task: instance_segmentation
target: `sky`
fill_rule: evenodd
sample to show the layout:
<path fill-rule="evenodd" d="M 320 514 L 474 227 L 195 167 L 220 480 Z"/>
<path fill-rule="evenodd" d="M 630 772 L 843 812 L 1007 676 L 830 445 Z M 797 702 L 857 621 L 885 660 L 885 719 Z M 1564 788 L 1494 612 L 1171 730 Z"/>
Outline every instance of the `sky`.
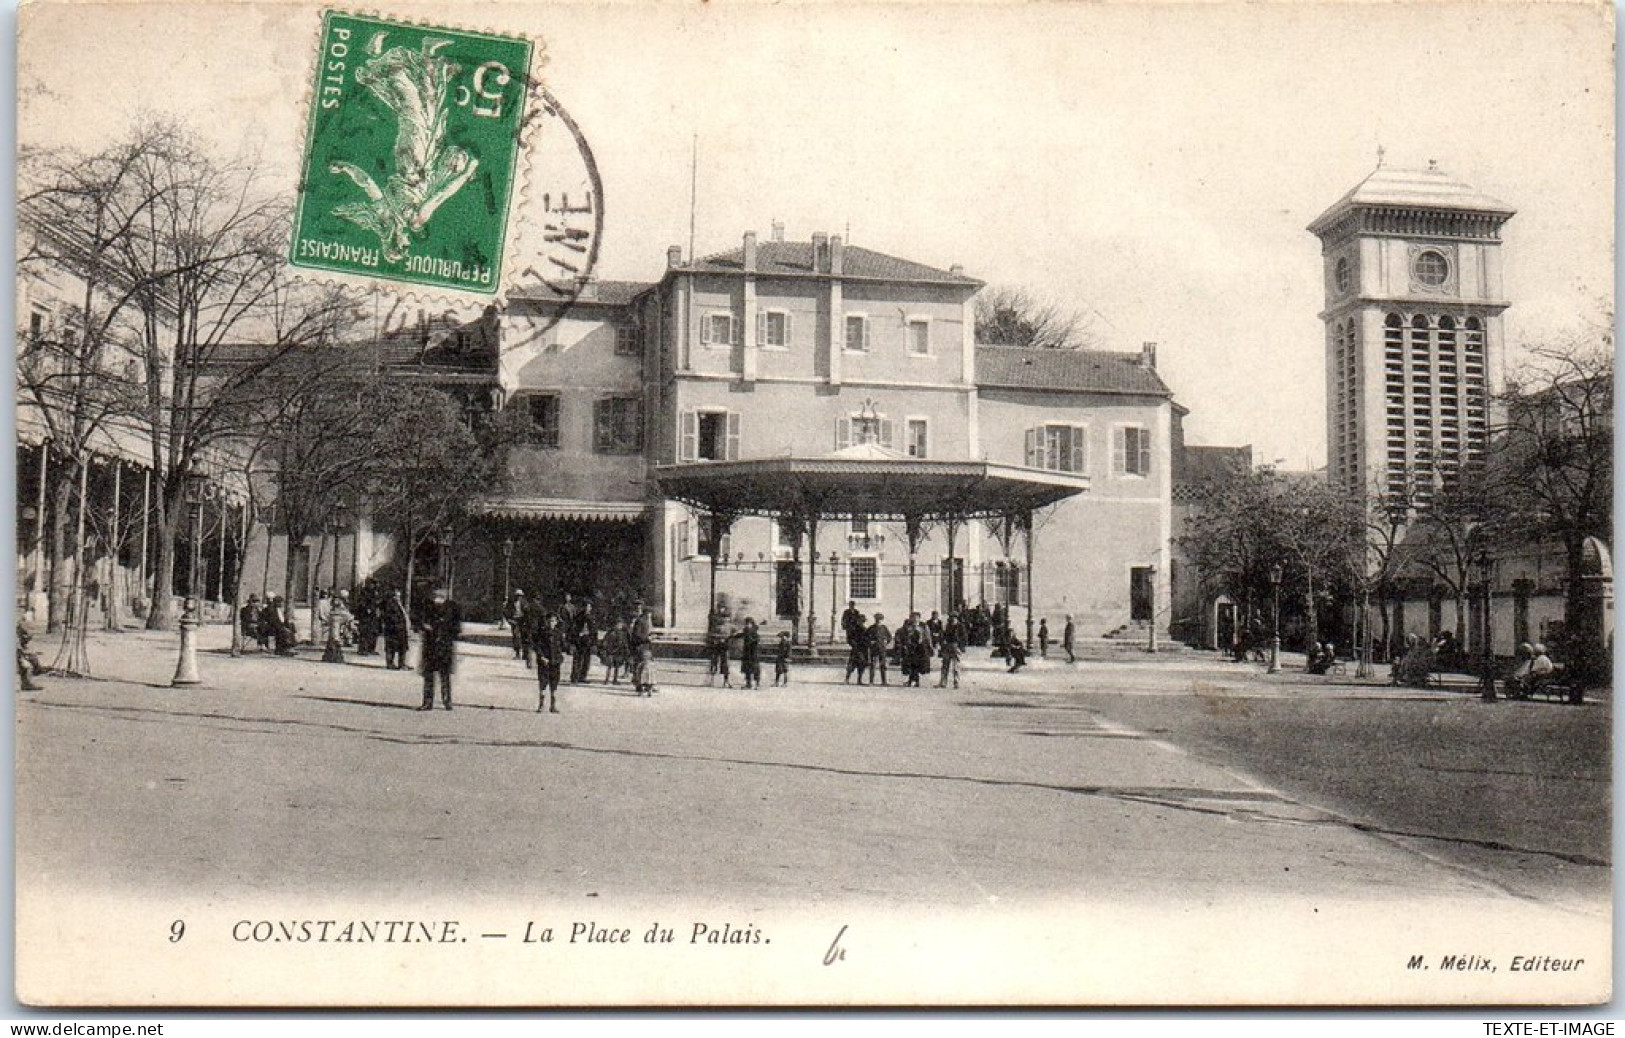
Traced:
<path fill-rule="evenodd" d="M 1017 287 L 1089 315 L 1098 348 L 1133 350 L 1156 341 L 1160 372 L 1186 408 L 1189 442 L 1254 446 L 1256 460 L 1307 469 L 1325 463 L 1322 289 L 1319 243 L 1304 227 L 1377 166 L 1438 167 L 1518 209 L 1504 231 L 1507 363 L 1516 368 L 1522 344 L 1564 340 L 1612 317 L 1614 96 L 1611 7 L 1561 4 L 762 4 L 713 2 L 361 5 L 388 15 L 528 35 L 545 46 L 544 81 L 584 131 L 605 184 L 601 277 L 651 281 L 661 274 L 667 245 L 689 243 L 691 175 L 697 253 L 737 248 L 742 233 L 782 221 L 791 240 L 825 230 L 864 247 Z M 299 3 L 107 4 L 43 2 L 22 11 L 19 49 L 20 141 L 92 149 L 150 113 L 186 121 L 224 154 L 256 155 L 273 190 L 291 191 L 297 174 L 320 8 Z"/>

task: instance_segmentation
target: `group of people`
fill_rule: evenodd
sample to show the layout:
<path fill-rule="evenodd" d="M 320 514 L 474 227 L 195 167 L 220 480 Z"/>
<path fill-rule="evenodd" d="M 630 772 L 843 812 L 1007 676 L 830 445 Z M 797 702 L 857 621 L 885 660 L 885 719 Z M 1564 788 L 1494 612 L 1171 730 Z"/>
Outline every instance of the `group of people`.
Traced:
<path fill-rule="evenodd" d="M 728 610 L 719 608 L 714 610 L 708 622 L 705 647 L 708 664 L 708 684 L 714 684 L 718 676 L 722 677 L 723 687 L 732 688 L 730 658 L 737 649 L 741 675 L 745 688 L 761 688 L 761 631 L 753 617 L 746 617 L 741 627 L 735 628 Z M 786 630 L 779 633 L 774 651 L 775 659 L 774 687 L 788 686 L 791 651 L 791 633 Z"/>
<path fill-rule="evenodd" d="M 347 591 L 319 591 L 313 607 L 313 638 L 324 641 L 324 662 L 343 662 L 342 649 L 353 646 L 360 656 L 377 656 L 381 638 L 387 669 L 405 669 L 411 623 L 400 590 L 385 591 L 371 578 L 358 587 L 353 601 Z M 262 601 L 257 594 L 251 594 L 239 612 L 238 623 L 244 640 L 266 652 L 293 656 L 300 639 L 293 616 L 281 596 L 271 595 Z"/>
<path fill-rule="evenodd" d="M 504 608 L 504 619 L 510 629 L 514 658 L 537 670 L 539 687 L 538 712 L 559 712 L 557 695 L 566 654 L 571 658 L 570 684 L 588 683 L 595 654 L 604 664 L 604 684 L 620 684 L 624 672 L 638 697 L 651 697 L 656 691 L 653 677 L 652 620 L 649 608 L 638 602 L 630 619 L 622 617 L 604 621 L 596 614 L 591 599 L 578 600 L 567 594 L 561 608 L 551 610 L 529 600 L 522 589 L 515 591 Z"/>

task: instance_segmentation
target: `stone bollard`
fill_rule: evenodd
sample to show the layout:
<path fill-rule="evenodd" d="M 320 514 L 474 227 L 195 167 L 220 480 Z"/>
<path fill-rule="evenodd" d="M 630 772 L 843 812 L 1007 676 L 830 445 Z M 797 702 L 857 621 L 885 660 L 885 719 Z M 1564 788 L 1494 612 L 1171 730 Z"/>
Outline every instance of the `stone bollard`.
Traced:
<path fill-rule="evenodd" d="M 199 619 L 196 600 L 188 598 L 185 602 L 183 613 L 179 621 L 180 635 L 180 648 L 176 672 L 171 682 L 172 686 L 191 685 L 201 684 L 196 657 L 196 633 L 199 626 Z"/>

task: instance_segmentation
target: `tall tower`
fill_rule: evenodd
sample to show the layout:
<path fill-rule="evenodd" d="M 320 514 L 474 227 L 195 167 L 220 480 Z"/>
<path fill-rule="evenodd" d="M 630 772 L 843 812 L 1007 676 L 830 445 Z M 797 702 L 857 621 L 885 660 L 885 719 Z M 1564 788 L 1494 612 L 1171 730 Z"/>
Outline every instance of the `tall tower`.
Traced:
<path fill-rule="evenodd" d="M 1394 500 L 1424 505 L 1444 479 L 1483 449 L 1488 435 L 1489 401 L 1502 343 L 1501 313 L 1510 305 L 1503 297 L 1499 231 L 1515 210 L 1440 171 L 1432 161 L 1426 171 L 1379 167 L 1308 226 L 1323 245 L 1325 300 L 1328 459 L 1330 479 L 1354 492 L 1387 491 Z"/>

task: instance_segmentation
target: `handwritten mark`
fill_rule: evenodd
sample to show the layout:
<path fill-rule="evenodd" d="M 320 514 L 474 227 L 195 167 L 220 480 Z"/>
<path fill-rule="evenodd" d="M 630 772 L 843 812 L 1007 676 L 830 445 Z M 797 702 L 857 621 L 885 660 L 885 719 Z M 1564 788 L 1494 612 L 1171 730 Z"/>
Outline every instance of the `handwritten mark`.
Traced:
<path fill-rule="evenodd" d="M 848 928 L 844 924 L 836 935 L 824 957 L 823 964 L 829 966 L 846 958 L 846 950 L 840 947 L 840 940 Z"/>

